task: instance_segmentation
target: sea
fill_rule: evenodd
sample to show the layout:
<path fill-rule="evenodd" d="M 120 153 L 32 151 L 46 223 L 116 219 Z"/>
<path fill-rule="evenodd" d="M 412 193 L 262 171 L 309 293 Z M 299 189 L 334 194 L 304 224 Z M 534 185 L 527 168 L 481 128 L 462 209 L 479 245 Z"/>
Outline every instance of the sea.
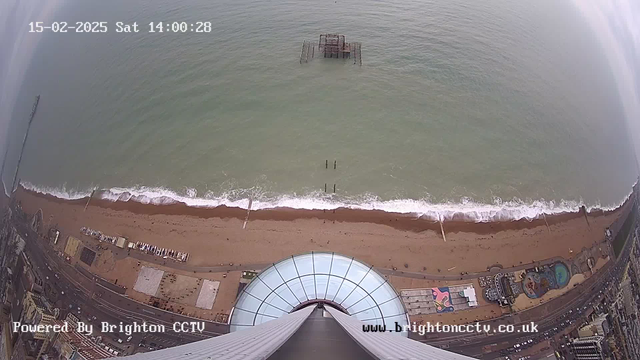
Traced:
<path fill-rule="evenodd" d="M 444 219 L 460 214 L 473 221 L 520 219 L 587 208 L 614 208 L 625 200 L 637 178 L 638 169 L 618 87 L 604 49 L 593 30 L 571 0 L 510 1 L 426 0 L 298 0 L 294 1 L 234 0 L 159 0 L 107 1 L 61 0 L 45 19 L 29 18 L 49 24 L 103 21 L 108 27 L 105 33 L 54 32 L 32 33 L 24 22 L 21 35 L 34 44 L 32 54 L 23 60 L 24 70 L 10 114 L 9 141 L 3 181 L 10 188 L 35 95 L 42 96 L 30 130 L 17 178 L 25 188 L 70 199 L 88 196 L 92 192 L 105 199 L 161 204 L 179 201 L 198 207 L 225 205 L 256 209 L 287 207 L 306 209 L 356 208 L 415 214 Z M 299 63 L 303 40 L 316 41 L 322 33 L 345 34 L 347 42 L 362 43 L 362 66 L 350 59 L 327 59 L 317 56 L 307 63 Z M 138 25 L 138 33 L 117 33 L 117 23 Z M 157 31 L 157 24 L 178 28 L 184 21 L 187 32 Z"/>

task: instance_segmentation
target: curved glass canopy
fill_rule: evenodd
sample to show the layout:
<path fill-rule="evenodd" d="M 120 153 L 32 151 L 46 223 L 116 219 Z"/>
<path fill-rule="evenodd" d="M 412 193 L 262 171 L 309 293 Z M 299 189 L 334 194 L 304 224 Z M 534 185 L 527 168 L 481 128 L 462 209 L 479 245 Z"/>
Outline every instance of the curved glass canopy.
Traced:
<path fill-rule="evenodd" d="M 237 331 L 275 319 L 292 312 L 309 303 L 320 302 L 327 303 L 367 324 L 387 325 L 387 329 L 395 329 L 396 322 L 402 326 L 408 324 L 408 317 L 400 297 L 389 283 L 370 266 L 351 258 L 332 253 L 310 253 L 287 258 L 265 269 L 247 285 L 239 296 L 230 318 L 230 332 Z"/>

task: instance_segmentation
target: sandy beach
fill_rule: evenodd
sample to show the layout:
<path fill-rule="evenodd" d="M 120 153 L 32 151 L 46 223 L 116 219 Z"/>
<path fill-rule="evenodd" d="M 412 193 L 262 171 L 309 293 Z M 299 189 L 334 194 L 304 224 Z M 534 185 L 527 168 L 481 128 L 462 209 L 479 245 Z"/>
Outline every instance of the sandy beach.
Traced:
<path fill-rule="evenodd" d="M 190 293 L 198 278 L 220 281 L 217 299 L 211 309 L 197 309 L 193 293 L 187 299 L 168 301 L 165 309 L 205 319 L 225 322 L 235 302 L 241 271 L 211 270 L 206 267 L 232 267 L 259 270 L 268 264 L 296 254 L 318 251 L 334 252 L 354 257 L 379 269 L 396 290 L 449 286 L 457 284 L 472 284 L 479 292 L 481 288 L 475 274 L 496 266 L 507 268 L 555 258 L 582 259 L 586 256 L 602 257 L 609 253 L 608 244 L 601 245 L 606 227 L 620 226 L 620 219 L 630 209 L 631 201 L 613 211 L 601 211 L 568 213 L 530 221 L 525 220 L 483 223 L 476 223 L 457 220 L 444 222 L 445 242 L 438 222 L 410 215 L 347 209 L 324 211 L 281 209 L 251 211 L 247 219 L 247 210 L 227 207 L 197 208 L 182 204 L 152 205 L 129 201 L 115 202 L 97 199 L 65 200 L 19 188 L 15 196 L 27 214 L 32 214 L 41 209 L 43 213 L 42 233 L 53 226 L 61 231 L 61 240 L 55 248 L 59 251 L 64 250 L 69 236 L 77 237 L 84 246 L 96 250 L 98 255 L 92 267 L 82 263 L 76 254 L 70 261 L 103 278 L 126 287 L 127 296 L 143 303 L 151 301 L 149 295 L 133 290 L 140 270 L 144 265 L 181 277 L 178 293 Z M 97 241 L 81 234 L 80 227 L 96 229 L 107 235 L 127 237 L 132 242 L 139 241 L 191 254 L 185 269 L 165 260 L 150 263 L 115 247 L 99 250 Z M 495 318 L 503 314 L 505 310 L 479 296 L 479 306 L 469 310 L 442 314 L 412 315 L 411 322 L 437 321 L 452 324 Z M 161 287 L 155 295 L 167 299 L 166 291 L 176 291 Z M 539 304 L 530 301 L 521 304 L 524 309 Z M 461 273 L 470 273 L 470 278 L 460 279 Z"/>
<path fill-rule="evenodd" d="M 55 225 L 61 230 L 63 236 L 79 234 L 79 229 L 84 226 L 100 230 L 107 234 L 125 236 L 131 241 L 140 241 L 191 253 L 189 264 L 199 266 L 211 266 L 223 264 L 261 264 L 275 262 L 290 255 L 314 251 L 329 251 L 355 257 L 376 267 L 434 274 L 486 271 L 488 267 L 497 264 L 508 267 L 559 256 L 570 259 L 582 249 L 603 241 L 605 229 L 618 218 L 627 203 L 613 212 L 590 212 L 587 217 L 580 213 L 569 213 L 531 221 L 526 220 L 488 223 L 472 223 L 461 221 L 445 221 L 446 242 L 442 237 L 439 223 L 411 216 L 375 211 L 340 209 L 333 211 L 319 211 L 284 209 L 251 211 L 245 230 L 243 226 L 248 211 L 241 209 L 224 207 L 212 208 L 194 208 L 180 204 L 156 206 L 132 202 L 114 202 L 92 198 L 86 209 L 87 199 L 67 201 L 21 189 L 16 194 L 27 214 L 43 209 L 45 228 Z"/>

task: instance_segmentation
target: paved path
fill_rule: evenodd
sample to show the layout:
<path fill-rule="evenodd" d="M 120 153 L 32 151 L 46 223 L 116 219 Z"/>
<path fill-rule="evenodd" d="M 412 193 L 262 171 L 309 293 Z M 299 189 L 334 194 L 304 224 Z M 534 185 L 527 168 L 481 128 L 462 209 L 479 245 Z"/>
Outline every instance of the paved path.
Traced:
<path fill-rule="evenodd" d="M 523 264 L 513 267 L 503 268 L 495 267 L 488 271 L 460 274 L 432 274 L 420 272 L 414 272 L 374 267 L 378 272 L 384 275 L 390 275 L 409 278 L 446 281 L 465 280 L 472 280 L 484 276 L 494 275 L 500 272 L 511 272 L 518 271 L 538 266 L 542 266 L 561 261 L 568 265 L 567 260 L 561 257 L 555 257 L 548 259 L 539 261 L 532 263 Z M 192 272 L 201 273 L 205 273 L 209 272 L 214 273 L 233 271 L 261 270 L 271 265 L 263 263 L 257 264 L 247 264 L 208 266 L 196 266 L 168 259 L 163 259 L 157 256 L 137 250 L 130 250 L 128 256 L 139 260 L 176 269 Z M 117 247 L 113 246 L 114 250 Z"/>
<path fill-rule="evenodd" d="M 628 240 L 618 258 L 608 262 L 593 275 L 564 294 L 546 303 L 518 313 L 482 322 L 482 324 L 490 324 L 494 329 L 500 324 L 512 324 L 517 327 L 532 322 L 537 323 L 539 333 L 547 331 L 552 335 L 555 331 L 565 329 L 569 324 L 562 325 L 562 323 L 571 320 L 579 320 L 598 300 L 606 290 L 621 280 L 624 270 L 624 265 L 628 263 L 633 241 Z M 542 340 L 540 336 L 535 334 L 502 333 L 489 336 L 482 334 L 444 334 L 440 333 L 420 340 L 436 346 L 445 346 L 450 350 L 479 358 L 493 359 L 498 357 L 498 351 L 505 348 L 511 348 L 513 344 L 533 337 L 535 342 Z M 499 349 L 493 349 L 491 353 L 484 353 L 484 347 L 489 344 L 500 344 Z"/>

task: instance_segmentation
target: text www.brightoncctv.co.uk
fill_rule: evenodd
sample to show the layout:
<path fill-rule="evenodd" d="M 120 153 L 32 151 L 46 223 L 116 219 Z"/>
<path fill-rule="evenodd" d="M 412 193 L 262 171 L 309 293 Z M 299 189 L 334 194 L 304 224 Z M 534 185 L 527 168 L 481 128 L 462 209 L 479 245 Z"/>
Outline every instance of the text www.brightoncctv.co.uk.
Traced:
<path fill-rule="evenodd" d="M 363 332 L 413 332 L 422 335 L 429 333 L 538 333 L 538 326 L 533 322 L 526 324 L 517 325 L 507 324 L 501 324 L 495 327 L 488 324 L 481 324 L 478 322 L 472 324 L 456 325 L 442 324 L 438 322 L 434 324 L 429 322 L 419 325 L 415 323 L 411 324 L 402 325 L 395 321 L 395 326 L 379 325 L 363 324 L 362 328 Z"/>

